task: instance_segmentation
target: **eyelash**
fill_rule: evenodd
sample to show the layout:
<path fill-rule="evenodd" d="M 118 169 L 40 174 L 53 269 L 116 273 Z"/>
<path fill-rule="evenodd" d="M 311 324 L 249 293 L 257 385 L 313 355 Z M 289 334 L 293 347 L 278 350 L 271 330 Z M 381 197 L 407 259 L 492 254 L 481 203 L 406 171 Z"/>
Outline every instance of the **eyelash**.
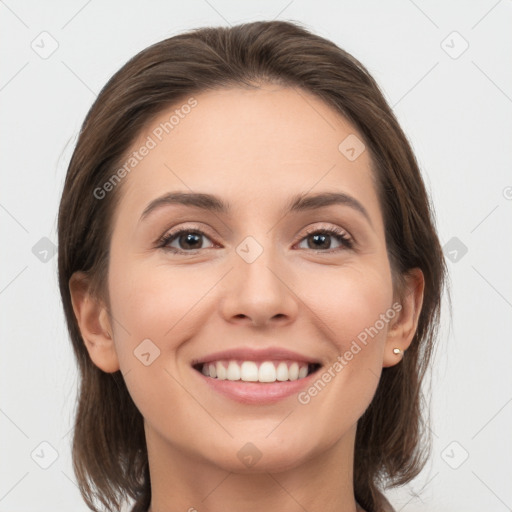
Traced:
<path fill-rule="evenodd" d="M 317 253 L 335 253 L 340 251 L 354 248 L 354 240 L 348 236 L 346 232 L 340 228 L 334 227 L 336 228 L 319 228 L 307 230 L 305 234 L 297 243 L 301 242 L 309 236 L 315 234 L 327 234 L 338 240 L 342 246 L 333 250 L 320 250 L 310 249 Z M 179 254 L 187 254 L 192 255 L 197 253 L 200 249 L 185 251 L 169 247 L 168 244 L 180 235 L 184 233 L 200 235 L 210 238 L 207 234 L 200 229 L 195 227 L 191 227 L 164 234 L 157 242 L 157 248 L 161 248 L 172 253 Z"/>

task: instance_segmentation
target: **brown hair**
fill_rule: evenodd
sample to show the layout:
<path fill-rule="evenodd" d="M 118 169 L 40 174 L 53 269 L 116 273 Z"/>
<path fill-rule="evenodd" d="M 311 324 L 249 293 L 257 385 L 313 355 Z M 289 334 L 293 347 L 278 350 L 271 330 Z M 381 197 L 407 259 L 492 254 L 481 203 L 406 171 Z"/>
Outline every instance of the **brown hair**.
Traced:
<path fill-rule="evenodd" d="M 380 488 L 406 484 L 421 471 L 431 450 L 431 440 L 422 410 L 423 394 L 420 387 L 432 356 L 438 329 L 441 298 L 447 270 L 435 228 L 433 212 L 413 151 L 374 79 L 360 62 L 332 42 L 313 34 L 295 22 L 261 21 L 225 28 L 210 27 L 197 29 L 166 39 L 147 48 L 128 61 L 105 85 L 85 118 L 67 173 L 58 218 L 58 262 L 60 290 L 69 331 L 81 376 L 72 449 L 74 469 L 82 495 L 90 508 L 97 511 L 95 498 L 113 512 L 127 497 L 136 500 L 132 512 L 145 512 L 150 504 L 151 494 L 147 453 L 142 416 L 132 401 L 120 371 L 106 374 L 92 363 L 84 344 L 72 308 L 68 281 L 76 270 L 89 274 L 95 295 L 108 305 L 107 273 L 113 213 L 119 200 L 121 184 L 100 201 L 93 192 L 109 179 L 145 125 L 159 113 L 194 93 L 231 86 L 255 87 L 265 82 L 301 89 L 315 94 L 356 127 L 370 153 L 386 230 L 386 242 L 394 278 L 398 281 L 412 268 L 419 267 L 425 275 L 424 299 L 415 336 L 401 363 L 384 369 L 373 401 L 358 422 L 354 467 L 354 487 L 356 500 L 368 511 L 380 511 L 385 501 Z"/>

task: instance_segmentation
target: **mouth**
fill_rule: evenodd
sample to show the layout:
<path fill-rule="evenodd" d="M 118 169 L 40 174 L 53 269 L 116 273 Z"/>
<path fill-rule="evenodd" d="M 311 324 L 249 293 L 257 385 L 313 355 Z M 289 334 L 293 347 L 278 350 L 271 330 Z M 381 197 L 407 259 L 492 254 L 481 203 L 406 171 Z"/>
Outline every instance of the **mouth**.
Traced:
<path fill-rule="evenodd" d="M 268 384 L 283 382 L 290 382 L 304 379 L 318 371 L 321 366 L 319 363 L 288 360 L 273 360 L 259 361 L 245 360 L 223 359 L 223 360 L 195 363 L 193 368 L 209 379 L 217 380 L 234 381 Z"/>

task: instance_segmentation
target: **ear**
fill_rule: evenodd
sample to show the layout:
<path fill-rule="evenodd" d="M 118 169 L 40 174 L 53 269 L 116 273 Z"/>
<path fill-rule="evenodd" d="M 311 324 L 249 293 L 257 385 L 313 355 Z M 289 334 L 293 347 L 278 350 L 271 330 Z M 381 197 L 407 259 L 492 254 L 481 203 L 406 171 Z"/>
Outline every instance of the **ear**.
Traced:
<path fill-rule="evenodd" d="M 86 274 L 82 272 L 76 272 L 70 277 L 69 286 L 73 309 L 81 334 L 90 357 L 94 364 L 106 373 L 112 373 L 120 369 L 113 338 L 107 307 L 90 294 L 90 281 Z"/>
<path fill-rule="evenodd" d="M 414 268 L 408 272 L 404 277 L 405 281 L 405 287 L 401 290 L 400 311 L 390 323 L 388 330 L 383 361 L 383 367 L 388 367 L 396 364 L 401 361 L 404 352 L 410 345 L 416 332 L 419 317 L 423 303 L 424 285 L 424 276 L 422 271 L 418 268 Z M 394 347 L 399 349 L 403 352 L 396 355 L 393 351 Z"/>

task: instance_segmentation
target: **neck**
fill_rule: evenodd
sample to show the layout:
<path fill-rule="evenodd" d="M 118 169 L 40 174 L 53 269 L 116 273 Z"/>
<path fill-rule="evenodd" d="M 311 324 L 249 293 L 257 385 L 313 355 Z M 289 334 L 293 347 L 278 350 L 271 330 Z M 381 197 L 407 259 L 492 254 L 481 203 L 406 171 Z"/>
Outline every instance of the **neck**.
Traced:
<path fill-rule="evenodd" d="M 353 455 L 356 425 L 332 446 L 313 456 L 304 453 L 302 461 L 296 461 L 289 468 L 276 470 L 271 464 L 263 465 L 264 458 L 258 464 L 259 472 L 251 469 L 241 473 L 239 468 L 224 466 L 173 446 L 146 425 L 146 434 L 152 493 L 151 505 L 148 512 L 175 512 L 190 511 L 207 512 L 226 510 L 226 504 L 232 505 L 233 510 L 243 510 L 247 512 L 258 512 L 264 510 L 278 510 L 282 512 L 296 512 L 298 508 L 310 512 L 364 512 L 356 505 L 353 489 Z"/>

